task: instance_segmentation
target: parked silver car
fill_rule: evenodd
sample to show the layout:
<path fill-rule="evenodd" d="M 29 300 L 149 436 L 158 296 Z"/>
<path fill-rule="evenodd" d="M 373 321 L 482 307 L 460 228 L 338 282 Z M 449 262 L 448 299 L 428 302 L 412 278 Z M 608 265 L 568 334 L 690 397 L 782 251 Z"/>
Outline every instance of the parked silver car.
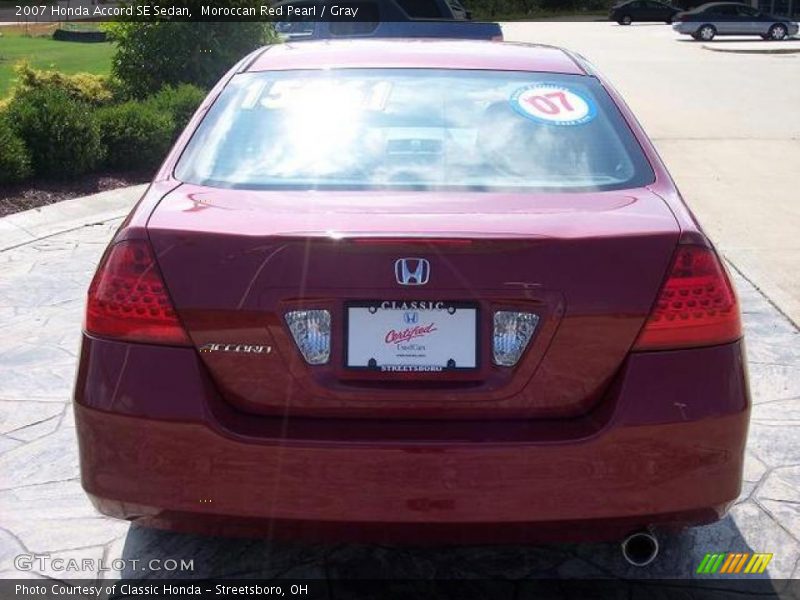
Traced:
<path fill-rule="evenodd" d="M 786 18 L 770 15 L 745 4 L 724 2 L 707 3 L 691 11 L 679 13 L 673 18 L 673 29 L 679 33 L 692 36 L 698 40 L 709 41 L 718 35 L 757 35 L 767 40 L 782 40 L 798 33 L 798 24 Z"/>

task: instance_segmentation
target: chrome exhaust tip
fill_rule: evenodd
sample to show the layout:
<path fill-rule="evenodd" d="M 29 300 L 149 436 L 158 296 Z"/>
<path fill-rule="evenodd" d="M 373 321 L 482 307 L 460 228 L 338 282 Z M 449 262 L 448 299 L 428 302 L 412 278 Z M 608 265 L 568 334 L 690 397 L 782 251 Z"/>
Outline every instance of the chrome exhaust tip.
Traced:
<path fill-rule="evenodd" d="M 623 556 L 628 563 L 634 566 L 641 567 L 645 566 L 653 562 L 658 555 L 659 551 L 659 546 L 658 541 L 654 535 L 648 531 L 642 531 L 631 534 L 621 542 L 621 548 Z"/>

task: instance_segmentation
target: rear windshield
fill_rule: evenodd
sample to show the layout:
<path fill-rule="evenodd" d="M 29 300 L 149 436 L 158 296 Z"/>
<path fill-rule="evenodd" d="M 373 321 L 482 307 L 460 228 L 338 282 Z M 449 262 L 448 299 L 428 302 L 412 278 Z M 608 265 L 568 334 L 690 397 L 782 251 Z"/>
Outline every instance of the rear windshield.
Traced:
<path fill-rule="evenodd" d="M 639 145 L 603 87 L 593 77 L 520 72 L 418 69 L 336 69 L 305 71 L 271 71 L 235 75 L 201 123 L 176 167 L 176 176 L 182 181 L 214 187 L 242 189 L 467 189 L 475 191 L 575 191 L 623 189 L 650 184 L 655 177 Z"/>

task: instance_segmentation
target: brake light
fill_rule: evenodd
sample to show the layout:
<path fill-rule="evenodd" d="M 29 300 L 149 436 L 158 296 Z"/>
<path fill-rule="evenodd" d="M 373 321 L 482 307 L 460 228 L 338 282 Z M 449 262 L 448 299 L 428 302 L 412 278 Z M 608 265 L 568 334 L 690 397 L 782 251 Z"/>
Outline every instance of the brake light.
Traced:
<path fill-rule="evenodd" d="M 395 237 L 357 237 L 350 240 L 352 243 L 366 245 L 406 245 L 410 244 L 433 245 L 464 246 L 472 245 L 472 239 L 454 238 L 429 238 L 421 236 L 419 237 L 407 237 L 403 238 Z"/>
<path fill-rule="evenodd" d="M 175 345 L 189 345 L 190 341 L 177 316 L 148 243 L 142 240 L 122 241 L 113 246 L 102 261 L 89 288 L 85 325 L 86 332 L 95 335 L 129 341 Z"/>
<path fill-rule="evenodd" d="M 703 246 L 683 245 L 678 247 L 658 298 L 634 346 L 634 350 L 649 350 L 711 345 L 734 341 L 742 336 L 740 316 L 735 292 L 718 258 L 712 249 Z"/>

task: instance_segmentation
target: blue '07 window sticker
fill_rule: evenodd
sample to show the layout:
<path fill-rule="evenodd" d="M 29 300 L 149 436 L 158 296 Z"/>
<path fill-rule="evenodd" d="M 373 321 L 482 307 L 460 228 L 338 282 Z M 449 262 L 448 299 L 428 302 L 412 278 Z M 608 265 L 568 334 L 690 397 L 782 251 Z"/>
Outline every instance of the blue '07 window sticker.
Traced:
<path fill-rule="evenodd" d="M 550 84 L 534 84 L 516 90 L 509 99 L 514 110 L 524 117 L 539 122 L 557 126 L 574 126 L 586 124 L 593 120 L 597 114 L 597 109 L 592 99 L 584 94 L 562 86 Z"/>

